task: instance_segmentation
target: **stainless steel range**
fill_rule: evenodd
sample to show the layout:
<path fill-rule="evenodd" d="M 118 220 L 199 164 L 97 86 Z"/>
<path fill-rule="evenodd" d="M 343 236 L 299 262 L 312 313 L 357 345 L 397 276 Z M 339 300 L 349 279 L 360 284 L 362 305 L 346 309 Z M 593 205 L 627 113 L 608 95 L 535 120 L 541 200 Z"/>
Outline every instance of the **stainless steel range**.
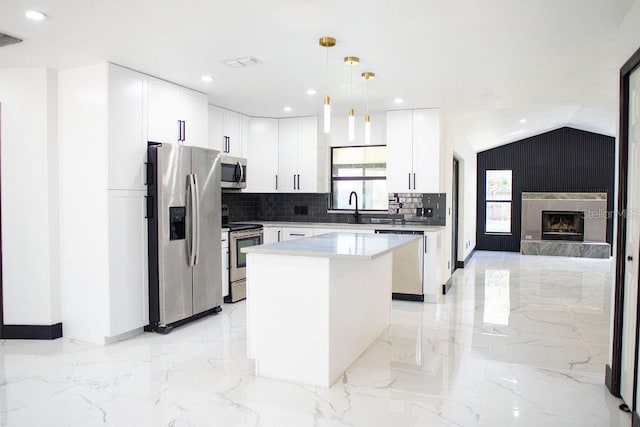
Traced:
<path fill-rule="evenodd" d="M 233 303 L 242 300 L 246 298 L 246 254 L 242 253 L 242 248 L 259 245 L 263 243 L 263 226 L 260 224 L 249 224 L 228 222 L 229 213 L 227 205 L 222 205 L 222 226 L 230 229 L 229 236 L 229 294 L 223 298 L 225 303 Z"/>
<path fill-rule="evenodd" d="M 230 264 L 229 272 L 230 278 L 230 284 L 229 295 L 225 297 L 225 302 L 236 302 L 246 298 L 246 254 L 242 253 L 242 248 L 259 245 L 263 244 L 263 230 L 262 225 L 246 224 L 234 224 L 229 224 L 230 232 L 229 236 Z"/>

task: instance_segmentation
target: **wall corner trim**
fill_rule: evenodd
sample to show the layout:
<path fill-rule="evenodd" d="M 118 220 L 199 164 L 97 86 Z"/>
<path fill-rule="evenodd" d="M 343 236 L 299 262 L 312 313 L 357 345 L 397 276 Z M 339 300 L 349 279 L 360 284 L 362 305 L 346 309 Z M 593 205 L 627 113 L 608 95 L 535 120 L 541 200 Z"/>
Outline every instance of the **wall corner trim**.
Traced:
<path fill-rule="evenodd" d="M 56 324 L 50 325 L 2 325 L 2 339 L 24 339 L 47 340 L 51 340 L 59 338 L 63 336 L 62 324 L 61 322 Z"/>

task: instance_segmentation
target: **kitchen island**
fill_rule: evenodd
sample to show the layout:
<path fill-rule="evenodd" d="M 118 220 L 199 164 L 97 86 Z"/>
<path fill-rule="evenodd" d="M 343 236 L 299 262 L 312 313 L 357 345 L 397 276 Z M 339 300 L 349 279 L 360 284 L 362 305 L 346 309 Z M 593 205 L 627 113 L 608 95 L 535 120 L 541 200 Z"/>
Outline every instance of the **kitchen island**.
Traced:
<path fill-rule="evenodd" d="M 247 316 L 248 356 L 256 361 L 256 375 L 325 387 L 329 387 L 389 325 L 391 309 L 392 267 L 393 252 L 407 245 L 421 245 L 421 238 L 412 235 L 370 234 L 339 232 L 307 238 L 251 247 L 243 249 L 247 256 Z"/>

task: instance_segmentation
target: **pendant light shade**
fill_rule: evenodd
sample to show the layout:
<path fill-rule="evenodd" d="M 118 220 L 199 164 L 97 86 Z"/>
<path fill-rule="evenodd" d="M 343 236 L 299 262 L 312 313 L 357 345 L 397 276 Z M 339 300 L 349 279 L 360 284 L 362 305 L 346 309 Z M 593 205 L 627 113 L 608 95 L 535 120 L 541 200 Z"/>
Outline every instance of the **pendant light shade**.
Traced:
<path fill-rule="evenodd" d="M 359 62 L 359 58 L 354 56 L 349 56 L 344 58 L 344 63 L 350 66 L 350 107 L 348 111 L 348 138 L 349 142 L 353 142 L 355 139 L 355 111 L 353 107 L 353 65 L 357 65 Z"/>
<path fill-rule="evenodd" d="M 370 144 L 371 140 L 371 127 L 370 116 L 367 114 L 365 117 L 365 144 Z"/>
<path fill-rule="evenodd" d="M 365 144 L 370 144 L 371 138 L 371 119 L 369 113 L 369 80 L 374 78 L 375 74 L 372 72 L 363 72 L 361 75 L 362 78 L 366 80 L 366 104 L 365 127 Z"/>
<path fill-rule="evenodd" d="M 348 140 L 351 142 L 355 140 L 355 112 L 353 108 L 350 108 L 348 112 Z"/>
<path fill-rule="evenodd" d="M 326 84 L 325 95 L 323 103 L 323 121 L 324 125 L 323 127 L 325 133 L 330 133 L 331 127 L 331 111 L 330 98 L 328 94 L 329 88 L 329 70 L 328 72 L 329 57 L 328 56 L 329 48 L 335 46 L 336 42 L 336 38 L 326 36 L 319 38 L 319 43 L 322 47 L 326 48 Z"/>
<path fill-rule="evenodd" d="M 325 95 L 324 100 L 323 112 L 324 122 L 324 132 L 326 133 L 330 133 L 331 125 L 331 112 L 330 97 Z"/>

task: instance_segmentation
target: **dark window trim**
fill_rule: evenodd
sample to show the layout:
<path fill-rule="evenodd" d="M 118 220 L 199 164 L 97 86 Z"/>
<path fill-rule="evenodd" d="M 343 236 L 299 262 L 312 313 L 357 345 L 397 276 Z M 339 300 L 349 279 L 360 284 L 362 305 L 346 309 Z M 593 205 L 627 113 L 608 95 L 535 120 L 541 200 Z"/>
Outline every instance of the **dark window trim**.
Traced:
<path fill-rule="evenodd" d="M 512 236 L 513 226 L 513 169 L 487 169 L 485 172 L 484 186 L 485 190 L 485 194 L 487 194 L 487 176 L 486 172 L 493 171 L 511 171 L 511 197 L 509 200 L 501 199 L 491 199 L 485 198 L 485 210 L 484 233 L 485 235 L 502 236 Z M 511 218 L 510 223 L 510 232 L 503 232 L 487 231 L 487 216 L 486 212 L 488 203 L 509 203 L 510 205 Z"/>
<path fill-rule="evenodd" d="M 387 176 L 374 176 L 352 177 L 333 177 L 333 169 L 334 149 L 349 148 L 357 148 L 380 147 L 386 147 L 386 144 L 380 144 L 376 145 L 358 145 L 336 146 L 330 146 L 330 161 L 329 165 L 330 171 L 329 177 L 330 181 L 329 211 L 339 211 L 350 212 L 354 209 L 344 208 L 338 208 L 333 206 L 333 181 L 362 181 L 387 180 Z M 387 210 L 375 209 L 359 209 L 359 212 L 365 212 L 378 213 L 387 212 Z"/>

